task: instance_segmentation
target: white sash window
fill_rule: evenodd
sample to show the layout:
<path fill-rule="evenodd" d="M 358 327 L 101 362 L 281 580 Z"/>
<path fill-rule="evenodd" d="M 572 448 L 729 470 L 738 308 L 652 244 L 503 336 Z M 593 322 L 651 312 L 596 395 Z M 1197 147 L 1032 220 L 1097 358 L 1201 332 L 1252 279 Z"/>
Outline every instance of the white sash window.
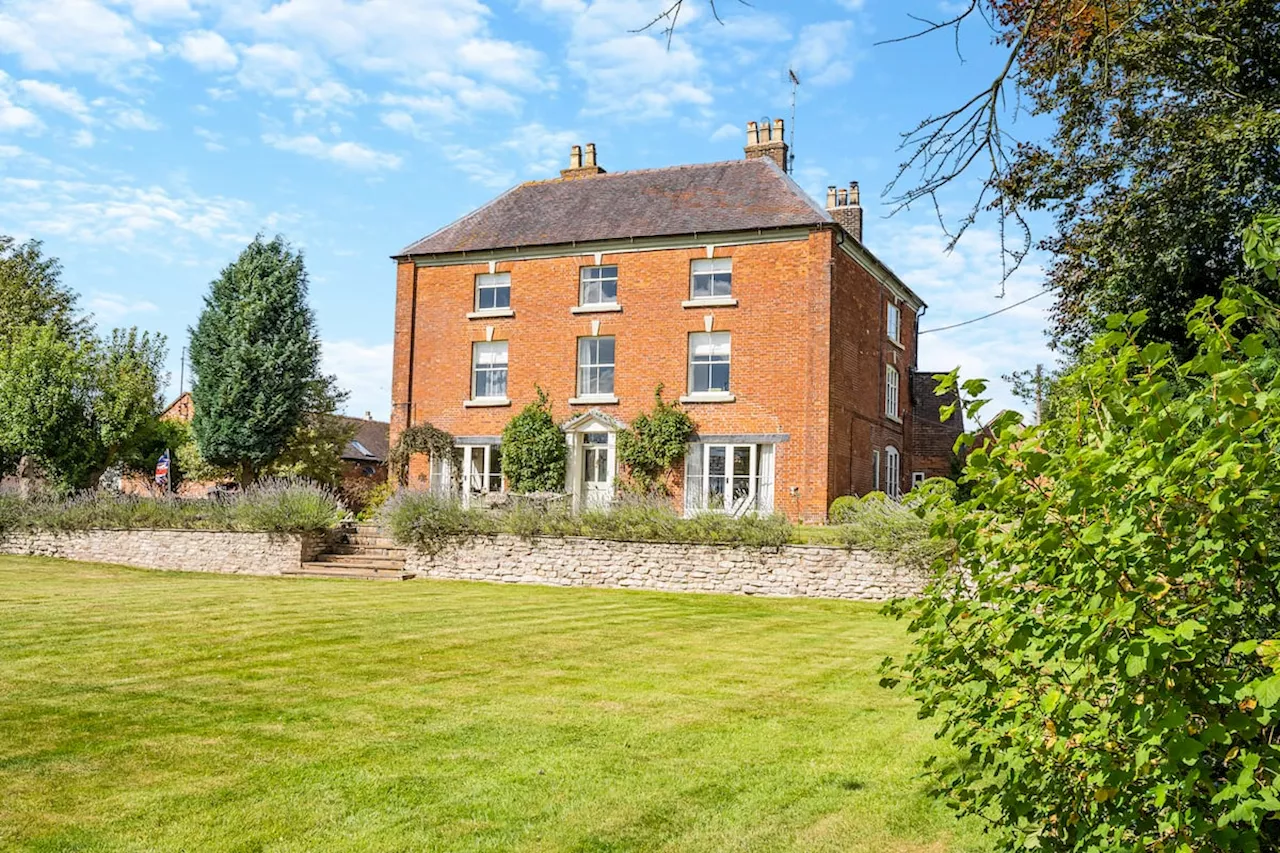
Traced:
<path fill-rule="evenodd" d="M 774 502 L 774 444 L 737 444 L 699 443 L 690 445 L 686 457 L 685 486 L 685 511 L 690 515 L 704 511 L 719 512 L 740 516 L 754 512 L 772 513 Z"/>

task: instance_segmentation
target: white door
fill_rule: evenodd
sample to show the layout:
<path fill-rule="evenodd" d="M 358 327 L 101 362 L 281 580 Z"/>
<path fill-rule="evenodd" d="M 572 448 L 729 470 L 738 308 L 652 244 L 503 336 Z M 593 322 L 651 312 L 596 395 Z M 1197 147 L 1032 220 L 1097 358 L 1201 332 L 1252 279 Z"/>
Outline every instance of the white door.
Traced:
<path fill-rule="evenodd" d="M 605 432 L 582 432 L 582 489 L 581 494 L 584 507 L 597 508 L 607 507 L 611 502 L 613 494 L 613 445 L 610 439 L 610 434 Z"/>

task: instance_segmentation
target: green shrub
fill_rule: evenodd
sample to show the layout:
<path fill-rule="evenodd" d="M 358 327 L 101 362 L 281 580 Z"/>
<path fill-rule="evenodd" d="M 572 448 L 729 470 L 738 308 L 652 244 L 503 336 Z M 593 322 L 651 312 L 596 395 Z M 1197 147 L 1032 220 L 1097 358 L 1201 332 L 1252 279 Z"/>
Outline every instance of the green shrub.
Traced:
<path fill-rule="evenodd" d="M 782 516 L 750 516 L 738 518 L 707 512 L 685 520 L 665 501 L 653 498 L 621 498 L 608 509 L 589 509 L 577 514 L 561 506 L 544 507 L 519 502 L 504 512 L 462 508 L 460 501 L 423 492 L 402 491 L 389 501 L 381 516 L 397 542 L 434 554 L 451 541 L 470 536 L 503 533 L 529 538 L 544 536 L 579 536 L 606 540 L 750 545 L 761 547 L 779 547 L 789 541 L 792 525 Z"/>
<path fill-rule="evenodd" d="M 564 491 L 567 445 L 564 434 L 552 417 L 549 399 L 543 389 L 537 388 L 537 402 L 529 404 L 504 427 L 501 448 L 501 456 L 503 473 L 512 491 L 518 493 L 557 492 Z"/>
<path fill-rule="evenodd" d="M 357 514 L 357 519 L 361 521 L 369 521 L 377 517 L 385 503 L 395 494 L 397 487 L 395 483 L 389 480 L 374 486 L 363 495 L 363 504 Z"/>
<path fill-rule="evenodd" d="M 335 493 L 312 482 L 285 478 L 256 483 L 231 500 L 232 519 L 236 528 L 248 531 L 287 532 L 319 532 L 335 526 L 342 518 L 344 510 Z"/>
<path fill-rule="evenodd" d="M 882 492 L 871 492 L 844 505 L 841 515 L 841 523 L 836 529 L 841 543 L 847 547 L 875 552 L 910 566 L 928 567 L 949 548 L 947 541 L 931 533 L 932 513 L 923 507 L 912 508 L 887 498 Z"/>
<path fill-rule="evenodd" d="M 464 508 L 459 500 L 423 491 L 403 489 L 392 496 L 384 506 L 379 517 L 398 543 L 415 548 L 427 554 L 435 554 L 451 541 L 468 536 L 497 532 L 493 516 L 478 508 Z"/>
<path fill-rule="evenodd" d="M 962 813 L 982 816 L 1001 850 L 1085 851 L 1275 851 L 1280 833 L 1280 613 L 1277 437 L 1280 433 L 1280 311 L 1253 291 L 1228 286 L 1226 298 L 1202 298 L 1187 320 L 1198 354 L 1178 365 L 1169 345 L 1144 341 L 1142 313 L 1113 318 L 1069 380 L 1089 391 L 1079 404 L 1027 428 L 1002 414 L 989 425 L 994 438 L 969 453 L 966 477 L 973 498 L 943 510 L 939 526 L 956 539 L 961 572 L 941 572 L 922 600 L 894 608 L 911 619 L 914 649 L 886 682 L 901 678 L 964 760 L 935 765 L 936 779 Z M 1274 282 L 1280 257 L 1280 219 L 1271 219 L 1271 235 L 1245 234 L 1246 259 Z M 972 419 L 986 385 L 972 379 L 961 386 Z"/>
<path fill-rule="evenodd" d="M 445 457 L 451 459 L 454 453 L 455 439 L 451 434 L 427 422 L 408 427 L 401 431 L 390 451 L 387 464 L 389 472 L 388 476 L 401 486 L 408 486 L 409 464 L 412 457 L 421 454 L 431 458 Z"/>
<path fill-rule="evenodd" d="M 844 495 L 836 498 L 831 504 L 828 514 L 828 523 L 835 525 L 844 523 L 854 510 L 858 504 L 859 500 L 858 496 L 852 495 Z"/>

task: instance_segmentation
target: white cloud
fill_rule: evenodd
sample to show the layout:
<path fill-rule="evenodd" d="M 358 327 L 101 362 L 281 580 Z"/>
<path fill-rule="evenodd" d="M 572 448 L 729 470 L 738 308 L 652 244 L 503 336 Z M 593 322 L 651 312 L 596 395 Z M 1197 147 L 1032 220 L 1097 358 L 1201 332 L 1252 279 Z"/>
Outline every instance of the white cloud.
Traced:
<path fill-rule="evenodd" d="M 90 244 L 135 244 L 142 250 L 163 254 L 171 247 L 187 247 L 192 241 L 245 243 L 255 231 L 253 209 L 247 202 L 216 196 L 201 196 L 185 190 L 173 191 L 159 186 L 133 187 L 121 183 L 99 184 L 82 181 L 0 178 L 0 221 L 13 223 L 17 230 L 49 237 L 58 236 Z"/>
<path fill-rule="evenodd" d="M 921 322 L 922 329 L 934 329 L 958 323 L 1007 307 L 1043 289 L 1044 282 L 1043 258 L 1033 256 L 1008 280 L 1001 298 L 1000 238 L 995 229 L 971 228 L 952 252 L 945 252 L 947 239 L 936 225 L 896 226 L 875 220 L 868 222 L 867 244 L 894 268 L 901 278 L 931 306 Z M 982 321 L 950 330 L 930 333 L 920 337 L 919 356 L 921 369 L 944 372 L 959 366 L 965 378 L 988 378 L 993 402 L 984 413 L 988 417 L 1003 408 L 1026 409 L 1000 380 L 1000 376 L 1041 364 L 1051 367 L 1056 361 L 1044 334 L 1053 297 L 1048 293 L 1031 302 Z M 876 228 L 885 228 L 887 233 L 876 234 Z"/>
<path fill-rule="evenodd" d="M 136 107 L 120 105 L 110 107 L 110 122 L 116 127 L 127 130 L 155 131 L 160 129 L 162 125 L 159 120 L 149 115 L 142 110 Z"/>
<path fill-rule="evenodd" d="M 263 142 L 278 149 L 336 163 L 352 169 L 370 171 L 399 168 L 403 159 L 394 154 L 377 151 L 362 144 L 348 141 L 328 143 L 313 135 L 287 136 L 269 133 L 262 136 Z"/>
<path fill-rule="evenodd" d="M 27 109 L 13 104 L 5 93 L 0 90 L 0 132 L 12 132 L 16 131 L 35 132 L 43 128 L 43 124 L 36 114 Z"/>
<path fill-rule="evenodd" d="M 129 315 L 140 313 L 151 313 L 159 310 L 155 304 L 146 300 L 132 300 L 125 296 L 117 293 L 94 292 L 86 302 L 87 308 L 97 319 L 110 324 L 115 323 Z"/>
<path fill-rule="evenodd" d="M 74 147 L 81 148 L 90 148 L 96 143 L 96 139 L 93 133 L 87 129 L 82 129 L 73 134 L 71 142 Z"/>
<path fill-rule="evenodd" d="M 792 66 L 805 84 L 817 87 L 835 85 L 846 82 L 853 77 L 854 56 L 851 52 L 850 43 L 853 32 L 853 22 L 846 20 L 825 22 L 807 25 L 801 31 L 793 52 Z"/>
<path fill-rule="evenodd" d="M 285 45 L 272 43 L 249 45 L 242 50 L 242 65 L 237 77 L 243 87 L 279 96 L 293 96 L 308 88 L 324 74 L 323 63 Z"/>
<path fill-rule="evenodd" d="M 337 375 L 339 386 L 350 393 L 346 406 L 346 413 L 360 418 L 368 411 L 377 419 L 388 420 L 390 412 L 390 387 L 393 346 L 390 342 L 370 345 L 355 340 L 341 339 L 322 342 L 322 372 Z"/>
<path fill-rule="evenodd" d="M 507 139 L 483 150 L 471 146 L 451 145 L 443 147 L 444 154 L 456 168 L 480 185 L 497 189 L 509 187 L 520 177 L 535 178 L 554 176 L 562 168 L 567 167 L 570 148 L 582 138 L 576 130 L 552 130 L 536 122 L 521 127 Z"/>
<path fill-rule="evenodd" d="M 670 45 L 657 28 L 638 33 L 632 31 L 653 17 L 653 5 L 639 0 L 594 0 L 586 10 L 570 17 L 572 28 L 566 64 L 586 85 L 584 113 L 612 115 L 625 120 L 645 120 L 670 116 L 677 109 L 688 107 L 706 109 L 712 102 L 711 85 L 698 54 L 685 36 L 701 14 L 699 5 L 689 6 L 682 15 L 681 25 Z"/>
<path fill-rule="evenodd" d="M 745 124 L 742 128 L 735 124 L 729 123 L 724 123 L 713 132 L 709 138 L 713 142 L 737 138 L 745 132 Z"/>
<path fill-rule="evenodd" d="M 458 170 L 480 185 L 496 189 L 506 188 L 512 185 L 515 179 L 515 173 L 513 169 L 505 167 L 490 154 L 472 147 L 459 145 L 444 146 L 443 153 Z"/>
<path fill-rule="evenodd" d="M 208 150 L 214 152 L 226 151 L 226 146 L 221 143 L 221 135 L 217 133 L 201 127 L 195 127 L 194 134 L 204 140 L 204 147 Z"/>
<path fill-rule="evenodd" d="M 224 37 L 216 32 L 205 30 L 185 32 L 175 47 L 178 55 L 192 65 L 203 71 L 227 71 L 235 68 L 239 62 L 236 52 Z"/>
<path fill-rule="evenodd" d="M 166 22 L 191 20 L 198 17 L 197 13 L 192 9 L 188 0 L 128 0 L 134 17 L 143 22 Z"/>
<path fill-rule="evenodd" d="M 143 32 L 127 17 L 119 14 L 97 0 L 11 0 L 0 13 L 0 52 L 16 54 L 22 66 L 30 70 L 60 72 L 87 72 L 111 75 L 161 53 L 161 45 Z"/>
<path fill-rule="evenodd" d="M 91 121 L 88 105 L 75 89 L 69 89 L 52 83 L 30 79 L 18 81 L 17 86 L 27 99 L 39 105 L 65 113 L 86 122 Z"/>

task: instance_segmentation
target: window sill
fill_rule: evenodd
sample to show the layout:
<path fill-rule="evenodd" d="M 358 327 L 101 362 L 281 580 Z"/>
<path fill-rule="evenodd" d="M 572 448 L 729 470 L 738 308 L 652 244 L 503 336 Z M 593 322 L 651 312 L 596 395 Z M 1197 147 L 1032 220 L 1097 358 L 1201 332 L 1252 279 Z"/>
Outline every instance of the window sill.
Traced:
<path fill-rule="evenodd" d="M 608 395 L 586 395 L 569 399 L 568 405 L 587 405 L 618 404 L 619 398 L 615 395 L 610 394 Z"/>
<path fill-rule="evenodd" d="M 463 401 L 463 408 L 499 407 L 510 406 L 512 401 L 508 398 L 478 398 Z"/>
<path fill-rule="evenodd" d="M 679 398 L 679 402 L 683 404 L 694 403 L 730 403 L 735 402 L 736 398 L 734 394 L 726 392 L 703 392 L 683 395 Z"/>
<path fill-rule="evenodd" d="M 903 422 L 901 417 L 886 413 L 885 417 L 889 420 L 894 422 L 898 424 L 902 424 Z"/>
<path fill-rule="evenodd" d="M 466 315 L 468 319 L 509 318 L 515 316 L 513 308 L 502 308 L 500 309 L 487 309 L 470 312 Z"/>
<path fill-rule="evenodd" d="M 891 337 L 887 338 L 889 342 L 900 350 L 905 351 L 905 344 L 899 340 L 896 340 Z"/>
<path fill-rule="evenodd" d="M 738 299 L 731 297 L 708 297 L 685 300 L 681 303 L 683 308 L 727 307 L 736 307 L 738 304 Z"/>
<path fill-rule="evenodd" d="M 615 303 L 596 303 L 598 304 L 579 305 L 571 308 L 571 313 L 576 314 L 605 313 L 612 312 L 622 312 L 622 305 Z"/>

